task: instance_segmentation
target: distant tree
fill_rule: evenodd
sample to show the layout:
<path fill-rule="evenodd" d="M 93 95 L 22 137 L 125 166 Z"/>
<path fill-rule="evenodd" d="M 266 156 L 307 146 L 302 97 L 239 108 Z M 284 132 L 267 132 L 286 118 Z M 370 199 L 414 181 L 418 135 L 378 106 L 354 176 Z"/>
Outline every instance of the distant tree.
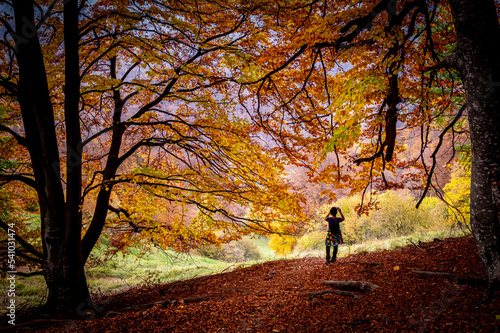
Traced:
<path fill-rule="evenodd" d="M 470 228 L 470 201 L 471 177 L 470 170 L 465 170 L 460 165 L 456 165 L 453 170 L 451 180 L 444 188 L 447 201 L 448 199 L 450 204 L 448 207 L 449 214 L 453 217 L 453 221 L 458 224 Z"/>

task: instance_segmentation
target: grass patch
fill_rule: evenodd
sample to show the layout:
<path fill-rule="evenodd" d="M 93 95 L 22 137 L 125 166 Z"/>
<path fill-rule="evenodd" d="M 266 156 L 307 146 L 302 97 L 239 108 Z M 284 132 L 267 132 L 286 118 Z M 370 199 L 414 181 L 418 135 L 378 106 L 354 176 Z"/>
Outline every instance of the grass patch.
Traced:
<path fill-rule="evenodd" d="M 435 238 L 440 239 L 451 237 L 461 237 L 467 234 L 460 230 L 444 230 L 440 231 L 432 231 L 425 233 L 419 233 L 408 236 L 404 236 L 388 239 L 378 240 L 374 240 L 350 246 L 339 247 L 339 255 L 344 256 L 351 254 L 362 253 L 383 250 L 393 250 L 397 248 L 406 246 L 412 243 L 418 243 L 419 241 L 426 242 L 433 241 Z"/>
<path fill-rule="evenodd" d="M 222 270 L 229 264 L 215 260 L 198 256 L 186 254 L 179 254 L 170 250 L 162 251 L 154 248 L 150 253 L 143 253 L 137 249 L 132 249 L 124 256 L 118 255 L 107 261 L 95 267 L 88 267 L 86 271 L 89 287 L 93 290 L 106 293 L 124 290 L 136 285 L 141 285 L 155 283 L 167 283 L 209 274 Z"/>
<path fill-rule="evenodd" d="M 33 307 L 42 305 L 45 303 L 47 294 L 47 289 L 45 281 L 42 276 L 35 276 L 31 277 L 16 277 L 16 288 L 15 292 L 16 308 L 18 310 L 27 307 Z M 0 287 L 2 291 L 0 297 L 1 308 L 0 313 L 6 313 L 6 307 L 11 299 L 8 294 L 9 288 L 7 279 L 0 279 Z"/>

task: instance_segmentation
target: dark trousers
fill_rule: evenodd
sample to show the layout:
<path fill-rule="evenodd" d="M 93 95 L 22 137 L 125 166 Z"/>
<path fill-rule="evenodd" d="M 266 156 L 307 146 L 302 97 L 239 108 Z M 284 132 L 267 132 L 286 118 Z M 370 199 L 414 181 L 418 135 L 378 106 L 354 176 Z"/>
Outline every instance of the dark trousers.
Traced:
<path fill-rule="evenodd" d="M 336 246 L 333 246 L 333 251 L 332 260 L 336 260 L 336 258 L 338 250 L 338 245 L 334 245 Z M 330 260 L 330 248 L 331 246 L 326 245 L 326 260 Z"/>

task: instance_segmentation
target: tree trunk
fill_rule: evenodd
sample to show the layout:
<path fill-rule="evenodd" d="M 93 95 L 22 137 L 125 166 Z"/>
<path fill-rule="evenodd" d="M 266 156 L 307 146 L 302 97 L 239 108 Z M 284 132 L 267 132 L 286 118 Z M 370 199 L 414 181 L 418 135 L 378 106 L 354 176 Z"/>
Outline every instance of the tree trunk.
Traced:
<path fill-rule="evenodd" d="M 74 252 L 68 250 L 66 246 L 60 249 L 58 259 L 47 262 L 44 270 L 44 274 L 47 284 L 49 293 L 46 305 L 49 310 L 53 310 L 58 309 L 84 316 L 84 311 L 88 306 L 92 306 L 90 295 L 88 288 L 83 265 L 74 260 L 76 256 Z"/>
<path fill-rule="evenodd" d="M 16 55 L 19 68 L 19 100 L 28 150 L 32 164 L 40 206 L 41 228 L 43 251 L 43 272 L 49 291 L 47 306 L 51 308 L 60 308 L 70 311 L 82 312 L 83 306 L 91 305 L 81 255 L 81 215 L 79 208 L 81 201 L 81 162 L 71 153 L 78 149 L 79 132 L 74 132 L 75 123 L 79 126 L 78 107 L 79 97 L 79 86 L 78 59 L 72 59 L 67 63 L 73 70 L 71 81 L 76 77 L 78 85 L 73 85 L 67 95 L 69 108 L 65 114 L 67 120 L 72 118 L 71 134 L 66 147 L 69 155 L 67 163 L 68 171 L 68 179 L 65 198 L 60 172 L 59 150 L 55 128 L 53 108 L 51 102 L 42 52 L 34 22 L 33 0 L 20 0 L 14 2 Z M 77 1 L 73 1 L 65 4 L 65 17 L 67 13 L 66 8 L 68 6 L 73 21 L 69 33 L 78 36 L 78 27 L 74 21 L 78 16 Z M 73 52 L 66 53 L 67 58 L 74 57 L 74 49 L 79 46 L 77 41 L 69 44 L 73 48 Z"/>
<path fill-rule="evenodd" d="M 79 104 L 80 92 L 80 82 L 78 46 L 79 42 L 78 19 L 78 0 L 72 0 L 64 2 L 64 29 L 65 51 L 65 101 L 66 153 L 66 195 L 63 242 L 57 260 L 46 264 L 49 269 L 47 275 L 50 281 L 49 290 L 48 305 L 52 307 L 64 306 L 70 311 L 82 315 L 82 310 L 87 305 L 91 305 L 90 296 L 87 285 L 81 251 L 82 216 L 80 206 L 82 199 L 81 191 L 82 181 L 82 166 L 81 162 L 82 146 L 80 130 Z"/>
<path fill-rule="evenodd" d="M 449 0 L 451 7 L 457 39 L 457 45 L 451 60 L 451 65 L 459 70 L 465 88 L 472 149 L 471 184 L 471 226 L 476 241 L 478 252 L 483 264 L 488 281 L 489 296 L 500 287 L 500 223 L 499 219 L 500 203 L 500 132 L 500 31 L 496 14 L 494 0 Z"/>

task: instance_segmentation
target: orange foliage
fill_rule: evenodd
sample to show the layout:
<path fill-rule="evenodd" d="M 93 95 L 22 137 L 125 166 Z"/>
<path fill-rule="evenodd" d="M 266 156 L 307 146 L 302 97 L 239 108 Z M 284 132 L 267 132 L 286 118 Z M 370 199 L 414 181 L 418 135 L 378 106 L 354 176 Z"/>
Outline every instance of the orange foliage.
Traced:
<path fill-rule="evenodd" d="M 63 3 L 55 3 L 53 8 L 41 1 L 35 9 L 35 20 L 41 20 L 38 38 L 41 46 L 53 115 L 61 168 L 61 184 L 54 184 L 65 191 L 68 175 L 77 170 L 70 157 L 79 155 L 78 149 L 82 149 L 82 201 L 77 209 L 83 209 L 83 244 L 93 246 L 93 238 L 103 224 L 111 233 L 113 244 L 120 248 L 133 244 L 148 246 L 153 244 L 184 251 L 208 243 L 228 242 L 250 233 L 265 234 L 299 221 L 304 224 L 304 200 L 287 181 L 284 169 L 286 162 L 275 149 L 260 138 L 260 130 L 237 105 L 236 96 L 238 76 L 231 73 L 247 57 L 246 52 L 262 39 L 250 18 L 258 8 L 257 4 L 219 3 L 208 1 L 159 2 L 139 1 L 136 5 L 126 2 L 85 2 L 80 10 L 79 23 L 79 64 L 81 80 L 79 102 L 81 133 L 81 142 L 75 150 L 66 139 L 65 50 L 62 8 Z M 15 136 L 11 150 L 2 149 L 2 158 L 17 163 L 17 168 L 2 171 L 1 184 L 12 184 L 24 188 L 36 187 L 38 180 L 33 168 L 34 157 L 24 144 L 25 126 L 20 105 L 15 99 L 19 70 L 16 55 L 15 32 L 1 44 L 2 93 L 0 103 L 7 112 L 1 123 L 9 125 L 1 131 L 2 138 Z M 1 13 L 7 31 L 13 25 L 12 8 Z M 19 224 L 19 230 L 27 228 L 26 224 Z"/>
<path fill-rule="evenodd" d="M 446 3 L 431 3 L 412 1 L 366 1 L 324 1 L 305 3 L 301 1 L 267 3 L 261 7 L 265 14 L 261 22 L 261 35 L 278 36 L 267 43 L 257 43 L 240 81 L 245 81 L 245 93 L 240 95 L 241 100 L 254 112 L 257 123 L 266 128 L 282 151 L 291 161 L 310 168 L 311 179 L 316 182 L 330 184 L 332 200 L 339 188 L 350 188 L 350 194 L 362 192 L 366 194 L 387 189 L 409 188 L 420 191 L 431 181 L 434 170 L 438 134 L 462 114 L 458 111 L 464 103 L 463 87 L 455 71 L 432 69 L 437 62 L 452 52 L 455 36 L 450 10 Z M 402 137 L 420 142 L 417 150 L 407 152 Z M 450 140 L 459 140 L 459 135 L 455 134 Z"/>

